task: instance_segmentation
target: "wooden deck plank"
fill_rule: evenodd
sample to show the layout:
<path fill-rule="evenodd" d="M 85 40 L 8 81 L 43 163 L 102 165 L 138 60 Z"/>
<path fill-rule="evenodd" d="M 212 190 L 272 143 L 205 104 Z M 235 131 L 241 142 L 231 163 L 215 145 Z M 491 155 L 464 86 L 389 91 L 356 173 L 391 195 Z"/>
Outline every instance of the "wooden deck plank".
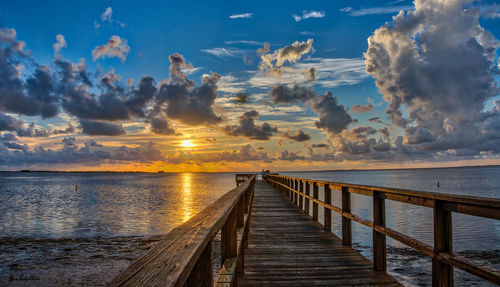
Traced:
<path fill-rule="evenodd" d="M 401 286 L 397 281 L 384 272 L 374 272 L 371 262 L 350 247 L 342 245 L 342 240 L 329 232 L 325 232 L 322 226 L 303 213 L 279 193 L 266 183 L 259 181 L 255 187 L 255 195 L 248 241 L 248 247 L 245 251 L 245 274 L 238 274 L 238 286 L 373 286 Z"/>

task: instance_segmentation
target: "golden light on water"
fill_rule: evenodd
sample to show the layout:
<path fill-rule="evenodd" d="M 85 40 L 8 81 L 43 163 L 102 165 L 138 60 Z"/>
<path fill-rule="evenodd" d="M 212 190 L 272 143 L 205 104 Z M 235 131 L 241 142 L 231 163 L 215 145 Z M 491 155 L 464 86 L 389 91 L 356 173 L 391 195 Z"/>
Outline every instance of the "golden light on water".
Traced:
<path fill-rule="evenodd" d="M 193 175 L 190 173 L 184 173 L 180 176 L 182 176 L 182 199 L 183 207 L 182 205 L 183 218 L 184 222 L 190 219 L 194 212 L 193 207 L 192 183 L 192 179 Z"/>
<path fill-rule="evenodd" d="M 180 145 L 185 148 L 190 148 L 195 147 L 195 145 L 192 140 L 184 140 Z"/>

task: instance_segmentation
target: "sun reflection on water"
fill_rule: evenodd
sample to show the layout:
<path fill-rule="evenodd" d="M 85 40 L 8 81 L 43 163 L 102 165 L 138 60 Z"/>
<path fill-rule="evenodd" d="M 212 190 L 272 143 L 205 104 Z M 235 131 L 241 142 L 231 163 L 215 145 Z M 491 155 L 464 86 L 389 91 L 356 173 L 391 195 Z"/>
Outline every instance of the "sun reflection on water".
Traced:
<path fill-rule="evenodd" d="M 192 186 L 193 174 L 191 173 L 184 173 L 181 175 L 182 181 L 182 204 L 183 220 L 184 222 L 190 219 L 193 214 L 194 210 L 193 209 L 193 201 Z"/>

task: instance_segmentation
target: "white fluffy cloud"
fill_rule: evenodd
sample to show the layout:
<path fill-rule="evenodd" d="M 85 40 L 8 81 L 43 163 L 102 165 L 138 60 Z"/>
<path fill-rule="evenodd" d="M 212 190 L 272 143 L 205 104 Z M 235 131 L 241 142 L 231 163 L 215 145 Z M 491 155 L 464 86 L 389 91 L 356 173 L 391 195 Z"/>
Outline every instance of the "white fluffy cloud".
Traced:
<path fill-rule="evenodd" d="M 368 40 L 369 47 L 365 54 L 366 62 L 366 71 L 376 79 L 376 84 L 389 105 L 387 112 L 394 124 L 404 129 L 405 135 L 403 142 L 418 150 L 441 151 L 463 149 L 470 149 L 480 152 L 499 150 L 500 144 L 500 133 L 485 129 L 484 126 L 492 122 L 499 116 L 497 111 L 485 112 L 484 108 L 487 101 L 500 94 L 495 81 L 498 71 L 494 61 L 497 56 L 496 51 L 500 46 L 499 42 L 479 24 L 479 8 L 463 9 L 469 1 L 415 0 L 415 11 L 401 12 L 393 18 L 393 22 L 377 29 Z"/>
<path fill-rule="evenodd" d="M 97 46 L 92 52 L 93 59 L 94 61 L 100 58 L 112 57 L 116 57 L 120 58 L 122 62 L 124 62 L 130 50 L 126 39 L 121 38 L 113 34 L 108 41 L 108 43 L 100 46 Z"/>

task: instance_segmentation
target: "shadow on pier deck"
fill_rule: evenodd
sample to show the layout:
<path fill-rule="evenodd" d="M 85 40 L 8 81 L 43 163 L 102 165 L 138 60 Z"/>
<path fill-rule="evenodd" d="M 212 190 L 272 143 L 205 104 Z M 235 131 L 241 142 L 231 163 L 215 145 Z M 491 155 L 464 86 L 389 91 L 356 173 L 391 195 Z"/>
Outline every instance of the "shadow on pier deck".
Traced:
<path fill-rule="evenodd" d="M 325 232 L 320 224 L 304 213 L 268 184 L 258 180 L 255 186 L 254 202 L 248 238 L 248 247 L 245 251 L 245 274 L 239 274 L 237 278 L 238 286 L 382 286 L 402 286 L 386 273 L 373 271 L 372 263 L 356 251 L 349 247 L 343 246 L 341 239 L 329 232 Z"/>

